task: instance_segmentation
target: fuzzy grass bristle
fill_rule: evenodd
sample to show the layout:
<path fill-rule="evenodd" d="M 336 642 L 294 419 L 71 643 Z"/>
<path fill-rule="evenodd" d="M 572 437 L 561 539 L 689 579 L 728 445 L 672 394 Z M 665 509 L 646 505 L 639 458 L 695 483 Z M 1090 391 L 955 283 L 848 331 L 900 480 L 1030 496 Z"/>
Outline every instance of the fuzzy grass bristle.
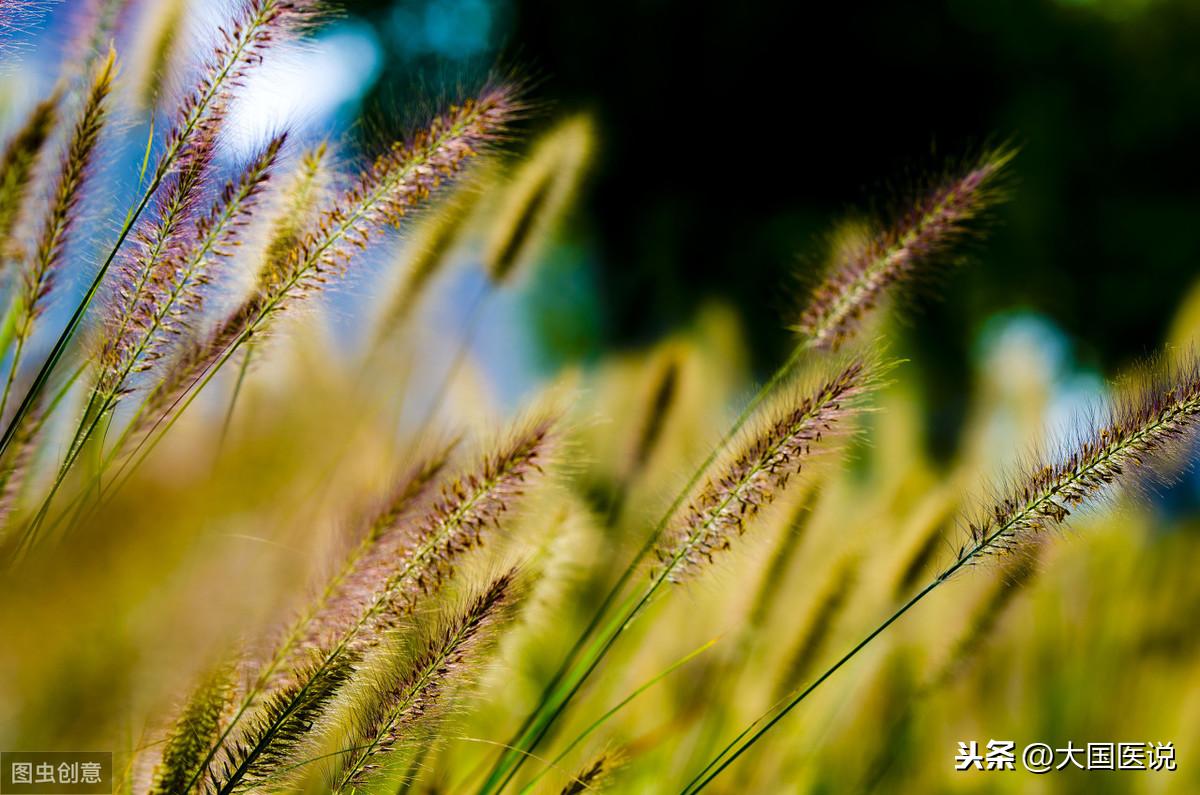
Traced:
<path fill-rule="evenodd" d="M 172 170 L 180 157 L 206 148 L 214 139 L 227 113 L 233 90 L 240 84 L 251 69 L 262 62 L 269 47 L 281 38 L 293 36 L 304 30 L 314 19 L 316 4 L 310 0 L 242 0 L 232 21 L 218 30 L 217 40 L 197 82 L 178 106 L 176 123 L 167 135 L 155 174 L 160 179 Z"/>
<path fill-rule="evenodd" d="M 398 629 L 420 598 L 439 588 L 463 553 L 482 544 L 485 529 L 499 527 L 502 517 L 549 462 L 555 443 L 556 420 L 543 418 L 518 425 L 505 443 L 486 454 L 479 465 L 446 482 L 439 497 L 411 528 L 401 528 L 392 558 L 375 567 L 357 566 L 304 633 L 307 639 L 294 648 L 308 662 L 288 667 L 279 677 L 259 677 L 272 681 L 265 708 L 241 734 L 251 736 L 235 745 L 237 761 L 224 764 L 222 795 L 237 787 L 244 777 L 265 775 L 257 759 L 299 710 L 313 698 L 313 688 L 332 697 L 335 689 L 322 684 L 341 670 L 348 678 L 366 653 L 378 647 L 391 631 Z M 338 687 L 344 677 L 336 675 Z M 280 752 L 271 757 L 280 762 Z"/>
<path fill-rule="evenodd" d="M 1139 474 L 1153 476 L 1155 461 L 1193 438 L 1200 423 L 1200 362 L 1193 355 L 1182 365 L 1165 365 L 1138 390 L 1120 396 L 1080 431 L 1075 444 L 1065 444 L 1061 455 L 1031 468 L 981 516 L 968 523 L 969 539 L 958 550 L 955 563 L 940 576 L 949 577 L 965 564 L 989 555 L 1012 552 L 1052 528 L 1063 526 L 1072 512 L 1100 500 L 1117 487 L 1135 485 Z"/>
<path fill-rule="evenodd" d="M 361 664 L 361 656 L 356 650 L 344 649 L 337 653 L 314 654 L 312 661 L 297 670 L 291 683 L 268 696 L 243 725 L 236 738 L 222 747 L 223 757 L 210 772 L 206 762 L 200 767 L 200 775 L 212 775 L 213 782 L 208 791 L 220 795 L 271 785 L 276 777 L 300 760 L 298 755 L 310 741 L 314 725 L 323 718 L 339 692 L 352 678 Z M 187 792 L 199 778 L 193 776 L 182 791 Z"/>
<path fill-rule="evenodd" d="M 439 589 L 463 554 L 485 543 L 487 531 L 498 531 L 521 497 L 553 463 L 557 439 L 556 419 L 546 418 L 518 424 L 503 441 L 453 477 L 443 477 L 449 455 L 449 447 L 425 460 L 372 521 L 366 539 L 329 589 L 295 647 L 299 651 L 339 643 L 357 643 L 366 636 L 378 638 L 378 631 L 396 627 L 423 599 Z M 437 488 L 436 498 L 415 498 Z"/>
<path fill-rule="evenodd" d="M 432 446 L 429 452 L 416 460 L 366 524 L 366 530 L 358 544 L 347 556 L 341 568 L 326 585 L 315 606 L 293 631 L 278 653 L 272 668 L 298 651 L 315 647 L 352 629 L 364 610 L 376 599 L 378 587 L 394 573 L 408 526 L 420 518 L 420 511 L 429 509 L 429 502 L 449 465 L 458 440 Z"/>
<path fill-rule="evenodd" d="M 355 251 L 365 246 L 384 226 L 399 224 L 406 215 L 425 202 L 436 191 L 460 173 L 467 163 L 501 135 L 518 106 L 512 91 L 498 86 L 450 107 L 406 141 L 397 142 L 358 177 L 357 183 L 324 212 L 313 230 L 304 237 L 279 272 L 263 272 L 259 290 L 279 301 L 296 291 L 318 286 L 330 275 L 341 271 Z"/>
<path fill-rule="evenodd" d="M 603 752 L 592 759 L 582 768 L 574 774 L 571 780 L 560 791 L 561 795 L 583 795 L 583 793 L 601 791 L 610 783 L 614 772 L 620 768 L 622 761 L 620 754 L 609 752 Z"/>
<path fill-rule="evenodd" d="M 154 770 L 152 782 L 148 791 L 149 795 L 174 795 L 186 791 L 187 786 L 198 774 L 209 749 L 217 740 L 222 720 L 235 694 L 235 666 L 225 665 L 217 668 L 206 675 L 181 710 L 166 741 L 161 760 Z"/>
<path fill-rule="evenodd" d="M 821 382 L 813 391 L 790 394 L 775 409 L 765 411 L 761 430 L 745 434 L 745 439 L 730 446 L 734 453 L 698 491 L 679 518 L 668 529 L 658 547 L 657 556 L 662 567 L 661 576 L 677 583 L 689 577 L 710 563 L 715 555 L 730 548 L 734 540 L 745 532 L 751 519 L 781 494 L 792 476 L 799 473 L 832 440 L 853 430 L 853 418 L 864 410 L 864 398 L 877 386 L 880 366 L 875 360 L 860 357 L 849 360 Z"/>
<path fill-rule="evenodd" d="M 12 241 L 11 237 L 32 186 L 32 181 L 41 153 L 59 118 L 61 95 L 58 91 L 34 106 L 24 124 L 8 143 L 0 160 L 0 259 L 0 265 L 12 255 Z"/>
<path fill-rule="evenodd" d="M 871 311 L 889 290 L 912 279 L 917 272 L 942 257 L 970 231 L 970 224 L 1002 197 L 995 187 L 998 179 L 1015 155 L 1015 149 L 1003 147 L 988 151 L 910 205 L 895 223 L 874 233 L 850 240 L 835 251 L 836 257 L 825 280 L 814 289 L 796 327 L 808 348 L 835 349 L 851 337 L 865 315 Z"/>
<path fill-rule="evenodd" d="M 49 207 L 36 246 L 22 275 L 14 332 L 15 346 L 3 395 L 0 399 L 0 416 L 4 415 L 11 389 L 19 371 L 25 347 L 44 308 L 46 299 L 53 288 L 56 274 L 61 265 L 72 228 L 78 220 L 79 207 L 107 115 L 107 102 L 116 74 L 116 53 L 112 48 L 95 73 L 63 158 Z"/>
<path fill-rule="evenodd" d="M 386 597 L 403 611 L 410 610 L 418 598 L 437 588 L 452 571 L 458 558 L 470 550 L 484 544 L 487 530 L 500 528 L 500 519 L 510 512 L 529 487 L 551 467 L 559 440 L 557 415 L 519 422 L 504 442 L 485 454 L 478 463 L 443 485 L 440 496 L 416 526 L 402 537 L 405 566 L 388 579 Z"/>
<path fill-rule="evenodd" d="M 361 789 L 379 768 L 379 760 L 404 742 L 415 726 L 431 721 L 445 690 L 472 673 L 472 660 L 481 644 L 486 642 L 494 627 L 504 622 L 516 595 L 518 575 L 516 570 L 510 570 L 495 579 L 442 628 L 431 632 L 389 687 L 379 693 L 351 752 L 343 756 L 339 770 L 334 777 L 331 792 L 339 793 Z"/>
<path fill-rule="evenodd" d="M 261 270 L 254 292 L 233 309 L 208 337 L 192 343 L 153 390 L 144 428 L 150 434 L 193 387 L 202 386 L 248 339 L 263 334 L 272 318 L 305 297 L 319 291 L 331 278 L 342 275 L 355 253 L 362 249 L 387 226 L 397 224 L 447 182 L 457 176 L 470 160 L 503 134 L 506 124 L 521 107 L 513 90 L 497 86 L 450 108 L 406 142 L 399 142 L 361 174 L 353 186 L 324 209 L 313 227 L 303 234 L 287 256 Z"/>
<path fill-rule="evenodd" d="M 531 259 L 535 243 L 546 238 L 546 232 L 569 203 L 581 180 L 593 152 L 595 134 L 591 120 L 586 116 L 579 115 L 561 122 L 535 143 L 530 154 L 511 179 L 511 185 L 501 197 L 500 208 L 491 230 L 484 253 L 485 269 L 494 284 L 501 284 L 511 279 L 523 261 Z"/>
<path fill-rule="evenodd" d="M 144 221 L 133 236 L 133 245 L 117 267 L 110 313 L 105 320 L 103 347 L 97 357 L 101 370 L 99 391 L 115 393 L 120 391 L 128 374 L 141 364 L 139 341 L 147 337 L 154 322 L 155 308 L 170 293 L 174 264 L 195 243 L 194 228 L 187 222 L 201 202 L 212 154 L 210 149 L 189 159 L 184 168 L 170 177 L 160 198 L 155 217 Z"/>

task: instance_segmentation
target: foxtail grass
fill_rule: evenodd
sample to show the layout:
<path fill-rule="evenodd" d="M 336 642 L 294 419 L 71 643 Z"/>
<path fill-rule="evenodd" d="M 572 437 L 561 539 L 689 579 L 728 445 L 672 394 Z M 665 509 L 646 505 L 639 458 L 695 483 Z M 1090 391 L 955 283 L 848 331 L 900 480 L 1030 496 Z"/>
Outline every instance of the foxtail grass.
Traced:
<path fill-rule="evenodd" d="M 576 116 L 563 121 L 535 142 L 531 152 L 512 176 L 499 203 L 500 207 L 488 236 L 483 258 L 486 272 L 494 284 L 502 284 L 514 278 L 522 263 L 529 261 L 537 244 L 546 238 L 547 229 L 563 212 L 577 190 L 594 148 L 594 133 L 590 120 L 585 116 Z"/>
<path fill-rule="evenodd" d="M 277 662 L 299 652 L 305 662 L 287 668 L 268 690 L 264 707 L 253 708 L 254 692 L 250 693 L 188 786 L 196 784 L 221 752 L 228 757 L 227 738 L 232 737 L 235 760 L 218 761 L 219 792 L 232 792 L 245 778 L 268 774 L 259 759 L 281 735 L 286 737 L 297 713 L 321 711 L 369 650 L 377 647 L 386 633 L 397 629 L 421 599 L 440 589 L 463 555 L 482 544 L 533 481 L 549 466 L 557 442 L 554 418 L 537 418 L 517 425 L 506 441 L 470 468 L 441 484 L 439 496 L 410 524 L 401 525 L 386 547 L 392 553 L 379 559 L 360 554 L 303 630 L 290 637 L 303 640 L 275 658 Z M 368 536 L 379 545 L 385 534 L 377 522 Z M 231 733 L 245 719 L 251 728 Z M 259 677 L 260 688 L 267 686 L 269 673 Z M 428 477 L 418 472 L 416 482 L 424 482 Z M 394 504 L 382 516 L 393 516 Z M 251 740 L 235 738 L 253 732 Z"/>
<path fill-rule="evenodd" d="M 86 182 L 93 165 L 93 158 L 104 127 L 108 99 L 116 72 L 116 53 L 111 49 L 106 59 L 97 70 L 63 158 L 50 206 L 35 248 L 22 275 L 22 283 L 16 299 L 15 347 L 0 403 L 0 416 L 5 415 L 11 389 L 19 371 L 23 353 L 34 328 L 34 324 L 44 311 L 46 299 L 53 288 L 56 271 L 60 268 L 72 227 L 76 224 Z"/>
<path fill-rule="evenodd" d="M 343 756 L 329 788 L 334 793 L 354 792 L 363 787 L 379 769 L 379 759 L 405 741 L 416 725 L 428 724 L 442 705 L 443 691 L 469 673 L 473 656 L 491 633 L 492 627 L 503 622 L 516 596 L 518 572 L 511 570 L 497 578 L 443 628 L 434 631 L 391 684 L 376 696 L 374 707 L 364 716 L 363 724 L 352 750 Z"/>
<path fill-rule="evenodd" d="M 659 565 L 653 570 L 650 585 L 621 604 L 616 615 L 603 627 L 597 640 L 586 648 L 578 666 L 558 680 L 546 701 L 546 713 L 527 723 L 514 745 L 529 752 L 543 739 L 556 719 L 623 633 L 668 583 L 685 581 L 707 567 L 715 555 L 728 549 L 747 529 L 756 513 L 777 499 L 791 477 L 807 467 L 837 437 L 853 430 L 853 419 L 863 411 L 866 398 L 878 384 L 881 367 L 874 359 L 853 358 L 820 380 L 810 393 L 798 389 L 763 417 L 761 429 L 747 433 L 717 472 L 693 495 L 686 511 L 661 534 L 656 551 Z M 488 792 L 501 790 L 519 768 L 519 760 L 506 755 L 490 774 L 481 791 Z"/>
<path fill-rule="evenodd" d="M 61 97 L 58 91 L 51 96 L 35 105 L 23 125 L 5 147 L 0 162 L 0 255 L 5 263 L 9 261 L 13 251 L 12 234 L 32 188 L 35 171 L 44 147 L 57 122 Z"/>
<path fill-rule="evenodd" d="M 605 789 L 614 773 L 620 767 L 621 761 L 619 754 L 611 752 L 605 752 L 598 755 L 591 760 L 573 776 L 571 781 L 560 790 L 561 795 L 577 795 L 588 792 L 596 792 Z"/>
<path fill-rule="evenodd" d="M 346 269 L 354 254 L 389 225 L 396 225 L 465 167 L 466 163 L 499 138 L 520 105 L 512 89 L 497 86 L 450 108 L 407 142 L 399 142 L 358 177 L 356 184 L 325 209 L 286 258 L 261 271 L 256 288 L 205 338 L 188 346 L 151 392 L 142 424 L 136 430 L 132 455 L 135 459 L 161 424 L 168 427 L 234 354 L 252 338 L 263 334 L 275 316 L 309 297 Z"/>
<path fill-rule="evenodd" d="M 967 523 L 967 538 L 956 552 L 955 561 L 806 687 L 773 708 L 737 735 L 681 792 L 691 795 L 704 789 L 799 704 L 901 617 L 959 572 L 993 556 L 1019 554 L 1024 547 L 1042 540 L 1047 532 L 1065 525 L 1072 512 L 1100 503 L 1120 487 L 1140 487 L 1155 475 L 1155 464 L 1194 440 L 1200 421 L 1200 363 L 1193 355 L 1184 364 L 1165 366 L 1138 391 L 1118 397 L 1113 404 L 1083 426 L 1076 440 L 1065 442 L 1060 452 L 1028 467 L 994 502 Z"/>
<path fill-rule="evenodd" d="M 524 763 L 525 741 L 545 735 L 545 727 L 556 719 L 563 704 L 550 705 L 551 697 L 570 671 L 589 666 L 578 658 L 646 557 L 652 553 L 678 510 L 727 446 L 759 408 L 815 352 L 823 352 L 845 343 L 855 331 L 856 323 L 875 307 L 883 289 L 909 275 L 932 258 L 946 258 L 964 236 L 969 221 L 1004 196 L 994 189 L 995 178 L 1014 156 L 1012 150 L 1002 148 L 980 159 L 977 166 L 930 194 L 911 200 L 899 226 L 881 235 L 874 244 L 878 258 L 849 257 L 833 264 L 833 270 L 824 287 L 815 290 L 797 325 L 798 339 L 787 359 L 743 406 L 737 417 L 689 478 L 645 538 L 644 543 L 625 568 L 556 672 L 551 678 L 536 708 L 527 715 L 517 733 L 505 744 L 513 750 L 502 753 L 478 793 L 488 795 L 502 789 Z M 871 246 L 846 248 L 846 253 L 865 253 Z M 891 273 L 889 279 L 879 279 L 881 273 Z"/>
<path fill-rule="evenodd" d="M 75 335 L 109 271 L 141 216 L 165 181 L 179 169 L 189 170 L 189 162 L 212 148 L 219 128 L 226 115 L 233 90 L 262 58 L 272 42 L 302 28 L 313 17 L 314 5 L 306 0 L 243 0 L 233 22 L 219 31 L 218 39 L 199 79 L 179 105 L 174 123 L 162 144 L 162 149 L 145 190 L 126 216 L 115 241 L 74 310 L 0 438 L 0 456 L 6 451 L 21 422 L 39 397 Z"/>
<path fill-rule="evenodd" d="M 149 790 L 149 795 L 171 795 L 186 791 L 185 785 L 196 775 L 204 756 L 220 732 L 222 720 L 235 695 L 235 665 L 223 665 L 207 674 L 181 711 L 166 741 L 160 762 L 155 768 Z"/>
<path fill-rule="evenodd" d="M 914 278 L 920 268 L 928 266 L 947 254 L 970 230 L 970 224 L 1003 196 L 995 186 L 1015 154 L 1014 149 L 1004 147 L 987 152 L 930 191 L 927 196 L 908 207 L 894 224 L 841 248 L 825 280 L 815 289 L 795 328 L 812 348 L 836 349 L 850 337 L 865 315 L 877 305 L 886 292 Z"/>
<path fill-rule="evenodd" d="M 94 434 L 111 416 L 119 402 L 132 391 L 131 378 L 150 369 L 167 353 L 169 344 L 185 331 L 190 331 L 199 323 L 205 295 L 216 262 L 230 255 L 282 148 L 285 135 L 274 138 L 243 170 L 239 177 L 226 183 L 210 210 L 196 217 L 209 156 L 191 158 L 184 170 L 173 176 L 156 219 L 137 234 L 137 246 L 120 265 L 110 313 L 106 316 L 102 343 L 96 357 L 98 373 L 82 417 L 53 484 L 27 534 L 26 544 L 32 544 L 61 484 Z"/>

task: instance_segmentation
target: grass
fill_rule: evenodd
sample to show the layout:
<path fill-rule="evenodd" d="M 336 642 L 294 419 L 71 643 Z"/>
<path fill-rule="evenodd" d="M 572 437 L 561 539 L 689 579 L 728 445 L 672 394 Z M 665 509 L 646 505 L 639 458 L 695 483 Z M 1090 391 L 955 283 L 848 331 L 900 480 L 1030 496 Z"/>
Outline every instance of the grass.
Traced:
<path fill-rule="evenodd" d="M 536 279 L 603 143 L 585 114 L 554 121 L 527 142 L 511 138 L 515 121 L 542 123 L 522 86 L 495 79 L 453 100 L 363 164 L 334 142 L 280 131 L 232 167 L 219 156 L 242 81 L 285 40 L 305 37 L 323 10 L 308 0 L 242 0 L 176 96 L 168 78 L 189 56 L 156 16 L 81 14 L 77 42 L 107 41 L 109 25 L 157 25 L 143 57 L 69 47 L 56 93 L 10 121 L 0 180 L 6 388 L 0 401 L 1 631 L 17 652 L 0 660 L 3 748 L 115 750 L 116 792 L 588 792 L 931 791 L 992 781 L 950 774 L 957 741 L 1003 734 L 1021 742 L 1139 738 L 1184 743 L 1200 735 L 1190 611 L 1200 600 L 1191 568 L 1200 553 L 1186 518 L 1166 518 L 1136 497 L 1186 471 L 1200 414 L 1200 364 L 1180 350 L 1113 381 L 1063 438 L 1048 437 L 1024 401 L 1048 401 L 1051 384 L 1005 392 L 1002 373 L 977 372 L 972 415 L 957 458 L 934 464 L 924 451 L 912 369 L 896 355 L 895 314 L 915 302 L 906 287 L 951 266 L 1005 198 L 1016 151 L 1002 146 L 947 164 L 941 177 L 911 190 L 897 215 L 845 228 L 795 323 L 790 354 L 747 400 L 735 318 L 716 308 L 648 350 L 621 354 L 558 378 L 511 418 L 481 388 L 475 336 L 488 334 L 490 300 L 455 305 L 471 332 L 451 340 L 428 316 L 456 272 L 477 268 L 487 299 Z M 156 114 L 135 194 L 108 201 L 103 186 L 121 164 L 106 156 L 145 114 Z M 330 292 L 349 276 L 369 286 L 350 341 L 329 339 L 320 322 Z M 368 268 L 362 251 L 394 245 L 391 228 L 403 233 L 387 275 Z M 1183 793 L 1200 780 L 1184 764 L 1168 785 Z M 90 246 L 96 228 L 118 230 L 110 245 Z M 1100 688 L 1114 694 L 1111 705 L 1077 697 Z M 1064 772 L 1045 786 L 1072 789 L 1079 779 Z M 1132 789 L 1159 786 L 1148 773 Z"/>

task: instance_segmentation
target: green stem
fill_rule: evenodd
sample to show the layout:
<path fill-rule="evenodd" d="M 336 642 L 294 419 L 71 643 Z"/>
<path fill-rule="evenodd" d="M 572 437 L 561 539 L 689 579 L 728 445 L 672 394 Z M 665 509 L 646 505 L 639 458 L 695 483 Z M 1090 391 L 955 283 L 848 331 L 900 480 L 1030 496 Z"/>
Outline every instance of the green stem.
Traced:
<path fill-rule="evenodd" d="M 211 82 L 158 164 L 149 185 L 140 200 L 126 217 L 115 242 L 57 340 L 0 439 L 0 457 L 6 452 L 21 422 L 37 400 L 74 336 L 108 271 L 135 224 L 191 138 L 192 133 L 205 117 L 211 104 L 251 43 L 253 36 L 246 35 L 240 40 Z M 249 24 L 247 29 L 257 29 L 262 20 L 256 19 Z"/>
<path fill-rule="evenodd" d="M 811 693 L 908 611 L 970 562 L 988 550 L 1001 538 L 1011 533 L 1012 529 L 1030 517 L 1040 515 L 1046 503 L 1053 503 L 1055 496 L 1090 478 L 1095 470 L 1107 466 L 1123 452 L 1137 449 L 1175 419 L 1175 413 L 1165 412 L 1160 418 L 1122 439 L 1114 440 L 1091 460 L 1075 469 L 1063 482 L 1054 483 L 997 527 L 995 531 L 983 538 L 855 646 L 814 682 L 794 697 L 760 728 L 743 741 L 746 736 L 766 715 L 761 716 L 731 742 L 684 788 L 681 795 L 694 795 L 699 792 Z"/>
<path fill-rule="evenodd" d="M 231 427 L 238 399 L 243 386 L 254 349 L 253 345 L 249 345 L 240 367 L 223 423 L 221 432 L 218 442 L 218 456 L 223 447 Z"/>
<path fill-rule="evenodd" d="M 707 765 L 682 791 L 681 795 L 693 795 L 700 791 L 790 711 L 877 637 L 923 599 L 966 562 L 965 557 L 924 588 L 863 639 L 817 679 L 790 701 L 764 725 L 756 731 L 738 748 L 738 744 L 762 718 L 757 719 Z M 726 754 L 736 747 L 736 751 L 726 758 Z"/>
<path fill-rule="evenodd" d="M 572 740 L 545 768 L 526 784 L 518 795 L 525 795 L 531 793 L 536 783 L 551 770 L 556 769 L 561 761 L 582 741 L 633 700 L 654 685 L 713 646 L 719 639 L 713 639 L 683 657 L 633 691 L 626 697 L 594 721 Z"/>
<path fill-rule="evenodd" d="M 611 606 L 633 578 L 639 566 L 655 547 L 670 520 L 714 462 L 728 441 L 738 433 L 761 403 L 793 372 L 809 349 L 808 340 L 796 346 L 787 360 L 758 391 L 745 406 L 730 428 L 698 467 L 661 517 L 639 551 L 626 567 L 548 685 L 538 705 L 527 717 L 515 736 L 507 745 L 512 747 L 501 754 L 478 795 L 488 795 L 503 789 L 528 757 L 521 751 L 533 749 L 599 662 L 599 658 L 590 663 L 578 683 L 570 687 L 563 704 L 551 705 L 551 696 L 558 691 L 558 686 L 571 669 L 578 667 L 577 657 Z M 525 749 L 519 744 L 530 737 L 534 734 L 530 748 Z M 532 726 L 544 722 L 544 728 L 531 733 Z M 600 657 L 613 645 L 610 641 L 604 644 Z M 548 719 L 543 714 L 552 711 Z M 618 626 L 628 623 L 626 618 Z M 644 599 L 637 609 L 644 605 Z"/>

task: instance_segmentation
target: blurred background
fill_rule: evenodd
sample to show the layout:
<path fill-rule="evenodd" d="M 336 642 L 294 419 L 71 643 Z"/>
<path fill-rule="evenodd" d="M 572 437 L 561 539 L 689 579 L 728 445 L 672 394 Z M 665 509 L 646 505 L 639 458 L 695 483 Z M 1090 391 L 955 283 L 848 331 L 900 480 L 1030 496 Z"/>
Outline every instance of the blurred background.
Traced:
<path fill-rule="evenodd" d="M 646 342 L 692 317 L 703 302 L 716 296 L 742 309 L 757 371 L 769 371 L 790 342 L 784 328 L 801 296 L 794 279 L 819 264 L 825 230 L 849 211 L 887 211 L 894 198 L 942 156 L 969 152 L 989 140 L 1011 138 L 1022 147 L 1010 202 L 998 209 L 990 238 L 976 253 L 976 263 L 935 288 L 947 301 L 925 301 L 905 343 L 925 375 L 941 445 L 953 437 L 965 403 L 961 389 L 971 348 L 998 313 L 1046 317 L 1084 367 L 1112 371 L 1156 350 L 1200 260 L 1200 163 L 1195 144 L 1200 137 L 1200 4 L 1186 0 L 947 0 L 914 4 L 707 3 L 651 2 L 560 3 L 531 0 L 349 1 L 347 11 L 370 24 L 383 64 L 365 100 L 369 106 L 401 106 L 410 98 L 412 74 L 460 76 L 498 58 L 537 80 L 535 96 L 555 108 L 592 108 L 599 118 L 603 148 L 574 231 L 572 254 L 595 266 L 596 326 L 553 337 L 559 355 L 586 355 L 596 347 Z M 545 322 L 572 322 L 558 316 L 554 290 L 548 290 Z"/>

